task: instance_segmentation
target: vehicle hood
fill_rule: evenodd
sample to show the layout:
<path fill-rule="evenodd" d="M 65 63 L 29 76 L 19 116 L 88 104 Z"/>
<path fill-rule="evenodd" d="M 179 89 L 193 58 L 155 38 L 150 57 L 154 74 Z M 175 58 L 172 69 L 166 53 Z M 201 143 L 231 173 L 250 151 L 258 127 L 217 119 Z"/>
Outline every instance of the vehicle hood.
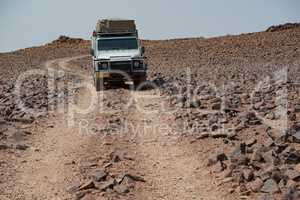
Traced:
<path fill-rule="evenodd" d="M 97 59 L 102 59 L 119 60 L 124 60 L 128 59 L 129 60 L 135 57 L 139 57 L 140 56 L 140 52 L 139 49 L 135 49 L 133 50 L 117 50 L 99 51 L 97 54 Z"/>

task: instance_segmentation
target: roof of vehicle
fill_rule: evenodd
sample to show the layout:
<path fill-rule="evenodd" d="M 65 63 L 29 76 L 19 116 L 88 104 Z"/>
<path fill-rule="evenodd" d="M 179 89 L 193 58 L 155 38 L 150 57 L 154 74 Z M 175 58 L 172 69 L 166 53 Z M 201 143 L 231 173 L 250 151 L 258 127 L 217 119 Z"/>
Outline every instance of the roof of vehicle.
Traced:
<path fill-rule="evenodd" d="M 133 20 L 121 19 L 115 18 L 111 18 L 113 19 L 106 19 L 98 20 L 96 26 L 95 31 L 98 33 L 120 33 L 125 32 L 130 33 L 136 32 L 136 28 L 135 21 Z"/>

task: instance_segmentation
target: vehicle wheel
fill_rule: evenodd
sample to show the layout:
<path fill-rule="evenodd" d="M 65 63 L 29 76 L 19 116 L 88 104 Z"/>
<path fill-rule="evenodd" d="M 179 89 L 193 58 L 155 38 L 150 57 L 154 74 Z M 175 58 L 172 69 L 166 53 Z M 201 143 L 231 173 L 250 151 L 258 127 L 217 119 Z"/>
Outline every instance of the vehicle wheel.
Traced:
<path fill-rule="evenodd" d="M 147 78 L 146 76 L 142 76 L 142 77 L 137 78 L 139 79 L 134 80 L 134 84 L 136 88 L 137 87 L 141 84 L 145 82 L 146 82 Z"/>
<path fill-rule="evenodd" d="M 104 79 L 96 79 L 95 81 L 95 85 L 96 91 L 100 91 L 105 90 Z"/>

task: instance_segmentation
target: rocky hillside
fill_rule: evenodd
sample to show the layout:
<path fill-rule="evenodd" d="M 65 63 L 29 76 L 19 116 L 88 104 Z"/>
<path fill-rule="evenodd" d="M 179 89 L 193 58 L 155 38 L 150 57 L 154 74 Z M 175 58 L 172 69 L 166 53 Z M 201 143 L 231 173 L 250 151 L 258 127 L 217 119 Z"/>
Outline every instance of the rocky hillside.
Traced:
<path fill-rule="evenodd" d="M 168 100 L 170 107 L 174 109 L 174 129 L 179 129 L 183 136 L 190 138 L 190 145 L 196 149 L 205 147 L 208 153 L 206 162 L 212 174 L 221 180 L 220 184 L 230 188 L 229 192 L 240 194 L 244 199 L 247 195 L 251 199 L 261 198 L 266 199 L 299 199 L 300 183 L 300 50 L 300 29 L 299 24 L 285 24 L 287 25 L 274 26 L 263 32 L 213 38 L 206 39 L 200 38 L 167 40 L 163 41 L 143 41 L 147 54 L 150 69 L 148 78 L 159 87 L 161 92 Z M 79 55 L 88 54 L 90 45 L 89 41 L 62 36 L 56 40 L 44 46 L 24 49 L 9 53 L 0 53 L 0 151 L 4 149 L 25 150 L 27 146 L 19 142 L 18 137 L 30 137 L 30 132 L 24 131 L 24 127 L 30 126 L 35 120 L 48 115 L 50 106 L 55 104 L 69 94 L 66 88 L 48 92 L 48 75 L 36 76 L 26 80 L 22 85 L 23 89 L 20 97 L 27 107 L 43 112 L 38 115 L 32 115 L 21 110 L 18 106 L 20 99 L 16 98 L 15 91 L 15 82 L 21 73 L 33 69 L 48 70 L 45 63 L 49 60 Z M 77 60 L 74 64 L 79 65 L 85 70 L 89 70 L 91 65 L 89 56 Z M 66 80 L 72 83 L 76 78 L 70 75 L 62 75 L 67 77 L 55 76 L 55 81 Z"/>

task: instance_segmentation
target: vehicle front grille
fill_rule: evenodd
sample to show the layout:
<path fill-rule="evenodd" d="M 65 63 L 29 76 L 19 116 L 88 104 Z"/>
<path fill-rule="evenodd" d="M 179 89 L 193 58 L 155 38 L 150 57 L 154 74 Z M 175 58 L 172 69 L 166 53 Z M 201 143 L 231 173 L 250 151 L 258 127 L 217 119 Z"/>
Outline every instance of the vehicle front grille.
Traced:
<path fill-rule="evenodd" d="M 131 71 L 131 65 L 132 67 L 131 61 L 119 61 L 115 62 L 111 62 L 110 65 L 110 69 L 113 70 L 129 71 Z"/>

